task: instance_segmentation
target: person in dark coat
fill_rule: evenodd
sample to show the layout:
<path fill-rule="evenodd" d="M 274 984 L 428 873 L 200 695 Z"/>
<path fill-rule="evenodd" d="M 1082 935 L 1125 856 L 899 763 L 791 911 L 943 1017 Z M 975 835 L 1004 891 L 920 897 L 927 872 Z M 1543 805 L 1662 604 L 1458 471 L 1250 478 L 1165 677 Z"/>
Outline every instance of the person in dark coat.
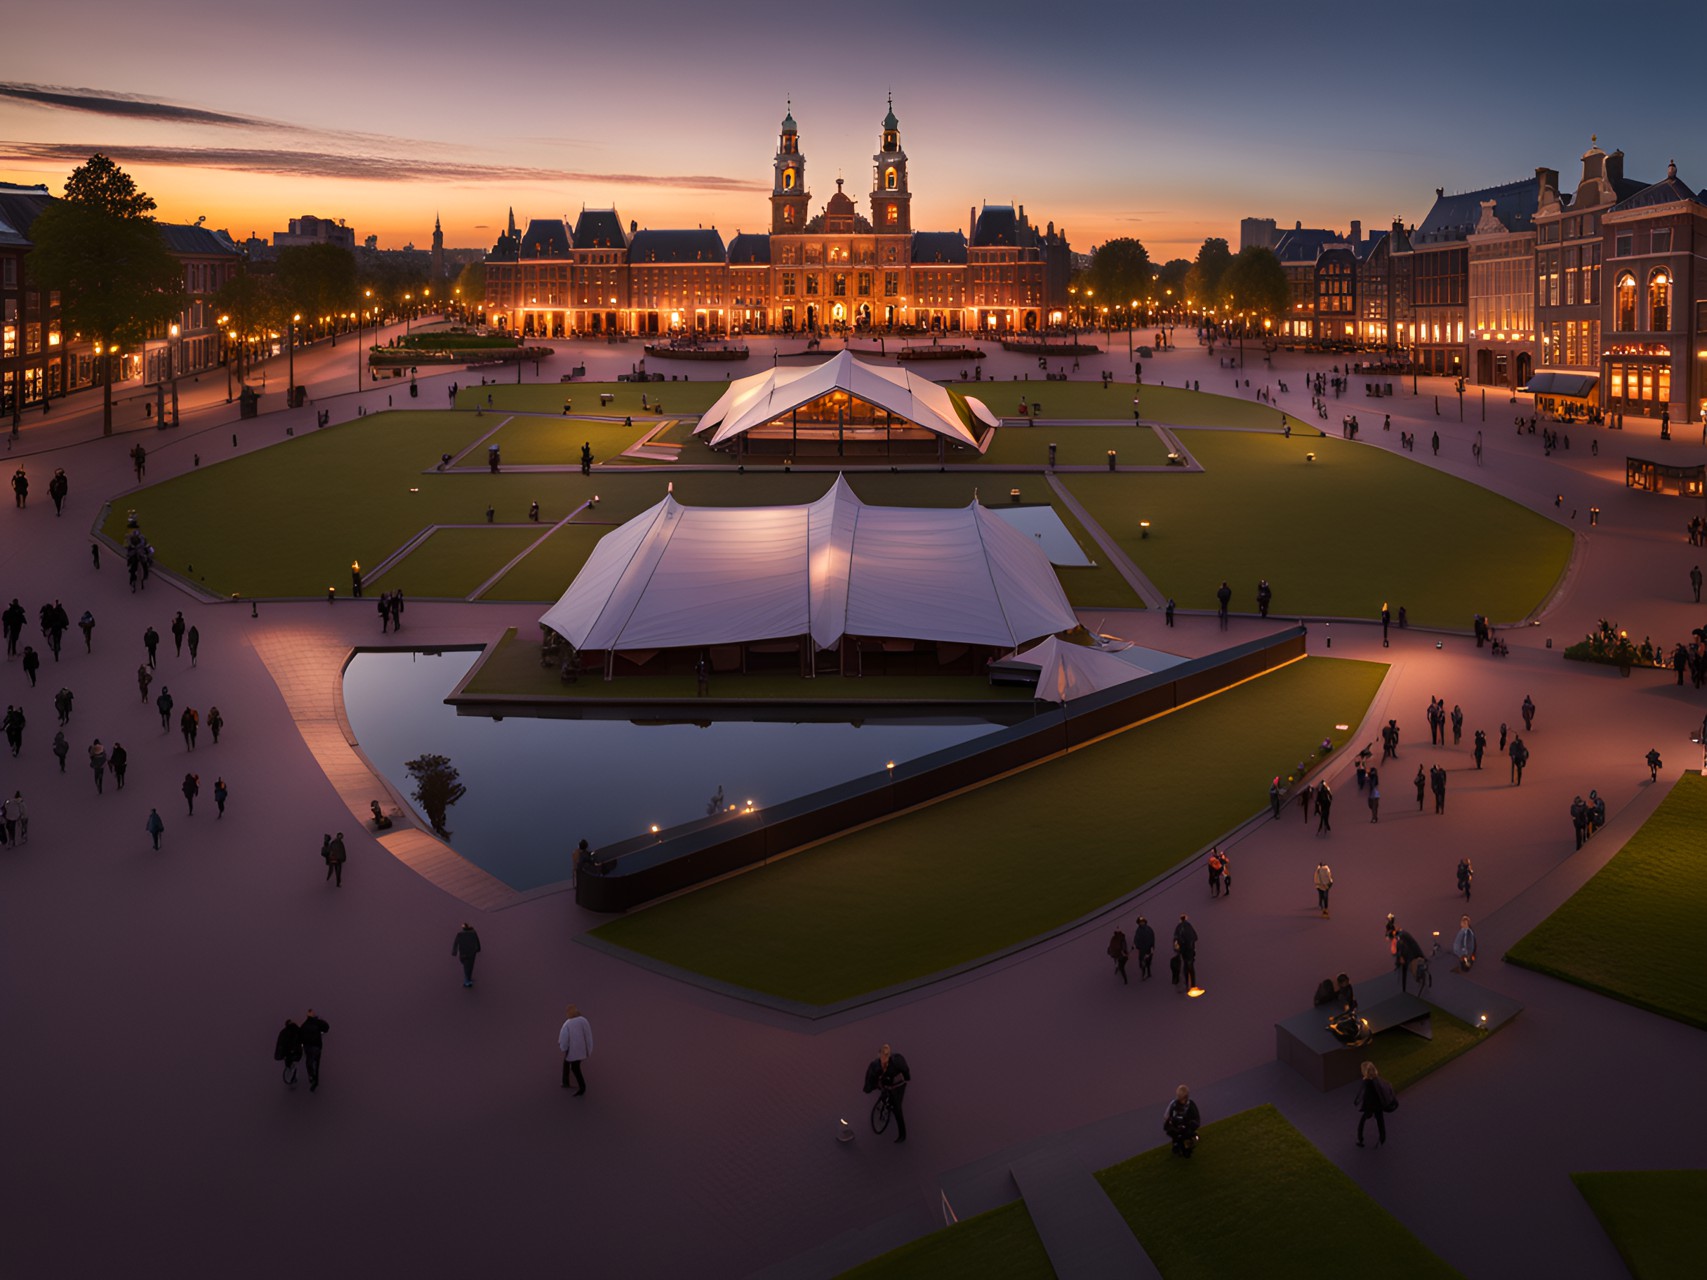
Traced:
<path fill-rule="evenodd" d="M 1442 815 L 1445 811 L 1447 774 L 1443 767 L 1435 766 L 1431 768 L 1431 787 L 1435 800 L 1435 812 Z"/>
<path fill-rule="evenodd" d="M 1357 1146 L 1365 1146 L 1364 1136 L 1365 1126 L 1371 1117 L 1375 1118 L 1377 1130 L 1377 1147 L 1385 1143 L 1385 1114 L 1390 1104 L 1396 1106 L 1390 1085 L 1380 1078 L 1378 1070 L 1373 1062 L 1365 1061 L 1362 1065 L 1362 1078 L 1355 1099 L 1360 1115 L 1357 1131 Z"/>
<path fill-rule="evenodd" d="M 886 1043 L 881 1046 L 878 1056 L 868 1065 L 863 1091 L 869 1093 L 881 1088 L 888 1091 L 892 1116 L 897 1126 L 897 1143 L 906 1141 L 906 1126 L 904 1114 L 904 1098 L 907 1086 L 910 1082 L 910 1069 L 904 1056 L 893 1052 L 890 1045 Z"/>
<path fill-rule="evenodd" d="M 176 656 L 181 656 L 183 644 L 186 632 L 186 624 L 182 612 L 178 610 L 170 626 L 170 632 L 174 640 Z"/>
<path fill-rule="evenodd" d="M 1531 697 L 1526 695 L 1521 707 L 1525 731 L 1532 732 L 1533 726 L 1533 720 L 1536 708 Z"/>
<path fill-rule="evenodd" d="M 1475 731 L 1473 752 L 1477 769 L 1481 770 L 1483 766 L 1483 759 L 1487 745 L 1487 736 L 1484 730 L 1479 729 Z"/>
<path fill-rule="evenodd" d="M 276 1039 L 274 1059 L 283 1063 L 282 1078 L 288 1087 L 294 1088 L 297 1080 L 296 1066 L 303 1054 L 301 1027 L 293 1020 L 287 1018 Z"/>
<path fill-rule="evenodd" d="M 311 1092 L 317 1090 L 319 1082 L 319 1073 L 324 1036 L 329 1030 L 329 1024 L 310 1007 L 300 1025 L 302 1046 L 308 1072 Z"/>
<path fill-rule="evenodd" d="M 170 722 L 170 714 L 174 704 L 174 700 L 170 694 L 169 687 L 163 685 L 161 693 L 155 700 L 157 708 L 160 712 L 163 732 L 169 732 L 171 727 Z"/>
<path fill-rule="evenodd" d="M 473 974 L 476 958 L 481 948 L 479 937 L 472 925 L 465 922 L 454 938 L 451 952 L 459 958 L 464 976 L 463 986 L 467 988 L 473 986 Z"/>
<path fill-rule="evenodd" d="M 321 853 L 327 864 L 327 879 L 335 879 L 335 887 L 341 887 L 341 874 L 347 855 L 341 831 L 336 837 L 325 842 Z"/>
<path fill-rule="evenodd" d="M 1331 809 L 1333 801 L 1333 795 L 1325 779 L 1316 786 L 1315 805 L 1319 820 L 1318 825 L 1318 833 L 1331 833 Z"/>
<path fill-rule="evenodd" d="M 1187 989 L 1196 987 L 1195 964 L 1195 956 L 1198 939 L 1198 933 L 1189 920 L 1187 914 L 1182 913 L 1174 931 L 1173 938 L 1180 965 L 1180 975 Z"/>
<path fill-rule="evenodd" d="M 158 632 L 150 625 L 145 631 L 143 638 L 147 654 L 147 665 L 151 668 L 157 667 L 157 651 L 160 638 Z"/>
<path fill-rule="evenodd" d="M 192 624 L 188 630 L 186 638 L 192 667 L 196 666 L 199 647 L 199 629 Z"/>
<path fill-rule="evenodd" d="M 1114 960 L 1117 974 L 1124 984 L 1128 983 L 1126 970 L 1130 951 L 1124 931 L 1117 926 L 1106 949 L 1108 956 Z"/>
<path fill-rule="evenodd" d="M 158 813 L 157 809 L 151 809 L 149 817 L 145 822 L 145 829 L 151 837 L 154 851 L 158 851 L 160 846 L 160 837 L 164 830 L 164 824 Z"/>
<path fill-rule="evenodd" d="M 217 809 L 217 818 L 222 818 L 229 791 L 222 777 L 218 777 L 214 785 L 213 794 Z"/>
<path fill-rule="evenodd" d="M 187 772 L 181 786 L 182 792 L 187 802 L 189 816 L 193 816 L 194 801 L 199 792 L 199 775 L 192 772 Z"/>
<path fill-rule="evenodd" d="M 1164 1111 L 1163 1131 L 1172 1140 L 1172 1154 L 1190 1159 L 1197 1140 L 1197 1132 L 1201 1125 L 1199 1107 L 1190 1099 L 1188 1087 L 1182 1083 L 1176 1090 L 1175 1096 Z"/>
<path fill-rule="evenodd" d="M 1218 604 L 1218 616 L 1221 630 L 1227 630 L 1229 626 L 1228 611 L 1232 592 L 1228 583 L 1224 580 L 1216 593 Z"/>
<path fill-rule="evenodd" d="M 1279 818 L 1281 813 L 1282 796 L 1279 777 L 1277 774 L 1271 782 L 1269 790 L 1269 797 L 1273 818 Z"/>
<path fill-rule="evenodd" d="M 1470 900 L 1474 871 L 1471 861 L 1467 856 L 1460 859 L 1456 872 L 1456 880 L 1458 891 L 1462 893 L 1466 901 Z"/>
<path fill-rule="evenodd" d="M 1153 957 L 1156 939 L 1154 930 L 1148 923 L 1144 916 L 1138 916 L 1132 939 L 1132 949 L 1137 953 L 1141 980 L 1147 980 L 1151 977 Z"/>
<path fill-rule="evenodd" d="M 22 660 L 22 668 L 31 687 L 35 687 L 40 664 L 39 656 L 31 646 L 25 644 Z"/>
<path fill-rule="evenodd" d="M 216 705 L 209 709 L 207 722 L 214 745 L 218 745 L 220 732 L 224 725 L 224 721 Z"/>
<path fill-rule="evenodd" d="M 1423 953 L 1420 946 L 1415 939 L 1407 930 L 1399 928 L 1394 937 L 1394 952 L 1395 962 L 1401 974 L 1401 992 L 1408 991 L 1408 981 L 1414 962 L 1423 959 Z"/>
<path fill-rule="evenodd" d="M 108 763 L 114 776 L 117 789 L 122 790 L 125 785 L 125 776 L 128 760 L 128 754 L 119 742 L 115 741 L 111 751 L 108 756 Z"/>

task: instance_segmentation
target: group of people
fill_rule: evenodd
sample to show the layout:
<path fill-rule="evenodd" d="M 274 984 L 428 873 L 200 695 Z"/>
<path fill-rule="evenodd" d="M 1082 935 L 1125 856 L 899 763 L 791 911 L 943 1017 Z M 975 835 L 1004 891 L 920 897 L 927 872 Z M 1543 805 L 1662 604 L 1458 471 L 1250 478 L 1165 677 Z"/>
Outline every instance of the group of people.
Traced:
<path fill-rule="evenodd" d="M 1587 801 L 1579 794 L 1574 797 L 1569 810 L 1575 835 L 1575 847 L 1580 850 L 1599 828 L 1606 824 L 1606 807 L 1604 799 L 1600 797 L 1597 790 L 1591 788 Z M 1652 768 L 1657 771 L 1657 761 Z"/>
<path fill-rule="evenodd" d="M 383 594 L 377 600 L 377 611 L 382 621 L 382 635 L 389 630 L 401 631 L 401 617 L 405 607 L 402 589 L 397 589 Z"/>
<path fill-rule="evenodd" d="M 1117 926 L 1106 948 L 1107 955 L 1114 961 L 1116 974 L 1124 984 L 1128 983 L 1127 966 L 1130 956 L 1137 954 L 1141 981 L 1151 978 L 1157 935 L 1145 916 L 1139 915 L 1130 943 L 1124 930 Z M 1186 913 L 1181 914 L 1173 932 L 1170 968 L 1172 985 L 1190 990 L 1197 987 L 1195 964 L 1198 940 L 1198 932 Z"/>

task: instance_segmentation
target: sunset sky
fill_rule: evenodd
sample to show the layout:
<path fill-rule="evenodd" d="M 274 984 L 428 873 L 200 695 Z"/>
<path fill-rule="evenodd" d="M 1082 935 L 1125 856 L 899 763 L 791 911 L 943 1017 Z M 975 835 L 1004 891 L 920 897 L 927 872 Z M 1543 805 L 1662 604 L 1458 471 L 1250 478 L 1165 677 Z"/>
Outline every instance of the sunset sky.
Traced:
<path fill-rule="evenodd" d="M 723 234 L 764 229 L 776 129 L 791 96 L 816 208 L 834 192 L 837 175 L 862 202 L 889 89 L 911 165 L 915 228 L 962 229 L 974 204 L 1022 202 L 1033 220 L 1063 226 L 1079 251 L 1113 236 L 1137 235 L 1157 258 L 1189 256 L 1206 234 L 1235 239 L 1243 215 L 1340 228 L 1421 220 L 1438 186 L 1455 191 L 1525 177 L 1547 164 L 1573 186 L 1590 136 L 1626 152 L 1629 175 L 1657 181 L 1671 158 L 1692 187 L 1707 186 L 1707 139 L 1689 68 L 1663 60 L 1707 45 L 1707 5 L 1664 2 L 1644 7 L 1643 42 L 1610 52 L 1600 40 L 1613 8 L 1587 4 L 1399 6 L 1051 4 L 931 0 L 909 5 L 777 3 L 574 5 L 518 0 L 340 3 L 312 0 L 248 10 L 196 0 L 80 0 L 74 15 L 39 4 L 8 15 L 0 48 L 0 180 L 61 185 L 68 171 L 98 149 L 122 163 L 159 202 L 159 217 L 269 236 L 301 213 L 343 219 L 385 247 L 428 244 L 436 211 L 451 247 L 491 245 L 512 205 L 519 221 L 612 205 L 644 227 L 715 225 Z"/>

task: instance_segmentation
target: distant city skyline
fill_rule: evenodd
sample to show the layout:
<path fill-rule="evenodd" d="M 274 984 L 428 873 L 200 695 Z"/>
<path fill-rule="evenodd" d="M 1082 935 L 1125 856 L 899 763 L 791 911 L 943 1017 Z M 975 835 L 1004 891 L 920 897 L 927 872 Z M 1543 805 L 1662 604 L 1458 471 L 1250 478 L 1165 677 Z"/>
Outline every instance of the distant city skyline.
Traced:
<path fill-rule="evenodd" d="M 40 7 L 9 17 L 0 107 L 0 180 L 61 187 L 68 172 L 97 149 L 114 157 L 159 203 L 158 217 L 269 237 L 301 214 L 342 219 L 383 247 L 428 246 L 436 214 L 449 247 L 490 247 L 513 205 L 519 222 L 612 205 L 645 228 L 714 226 L 725 236 L 765 229 L 776 128 L 792 98 L 815 209 L 833 195 L 838 175 L 857 199 L 871 188 L 870 160 L 890 91 L 911 165 L 916 228 L 965 229 L 971 207 L 1021 202 L 1034 222 L 1064 228 L 1079 252 L 1115 236 L 1138 236 L 1156 260 L 1191 256 L 1205 235 L 1236 241 L 1243 216 L 1340 229 L 1420 221 L 1435 194 L 1526 178 L 1541 164 L 1571 175 L 1591 138 L 1626 151 L 1631 175 L 1657 181 L 1671 159 L 1692 188 L 1707 187 L 1707 149 L 1681 72 L 1583 48 L 1608 11 L 1573 0 L 1545 12 L 1479 8 L 1446 25 L 1398 24 L 1337 9 L 1233 3 L 1210 12 L 1092 3 L 1056 13 L 1009 0 L 921 5 L 898 20 L 760 1 L 714 12 L 672 0 L 648 7 L 643 25 L 621 10 L 564 11 L 538 0 L 496 0 L 475 10 L 443 0 L 356 7 L 304 0 L 234 34 L 229 9 L 203 0 L 160 0 L 142 24 L 119 0 L 86 0 L 74 33 Z M 1661 3 L 1643 26 L 1662 50 L 1700 47 L 1707 19 L 1699 5 Z"/>

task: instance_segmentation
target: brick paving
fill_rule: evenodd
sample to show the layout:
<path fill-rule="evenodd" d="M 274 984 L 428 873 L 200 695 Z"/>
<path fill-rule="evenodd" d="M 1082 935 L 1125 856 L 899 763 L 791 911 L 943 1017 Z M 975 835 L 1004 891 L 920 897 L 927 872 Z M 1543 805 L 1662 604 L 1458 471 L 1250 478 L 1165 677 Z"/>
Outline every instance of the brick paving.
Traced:
<path fill-rule="evenodd" d="M 332 679 L 350 645 L 373 642 L 371 608 L 315 603 L 207 604 L 158 579 L 133 596 L 115 555 L 91 568 L 87 537 L 105 498 L 134 486 L 126 452 L 139 437 L 150 448 L 149 481 L 187 470 L 236 429 L 245 450 L 312 426 L 316 404 L 233 427 L 221 388 L 184 388 L 186 427 L 103 439 L 79 401 L 29 423 L 14 451 L 37 480 L 64 465 L 72 481 L 64 518 L 44 499 L 1 513 L 0 596 L 96 614 L 94 654 L 73 634 L 32 691 L 12 661 L 0 677 L 31 718 L 22 754 L 0 777 L 30 803 L 31 842 L 0 852 L 0 927 L 9 1031 L 4 1175 L 7 1271 L 20 1275 L 128 1274 L 162 1264 L 188 1275 L 502 1274 L 572 1264 L 590 1276 L 738 1276 L 782 1263 L 839 1238 L 887 1242 L 930 1228 L 956 1171 L 1113 1125 L 1124 1148 L 1157 1141 L 1161 1099 L 1188 1080 L 1208 1119 L 1268 1099 L 1440 1255 L 1470 1276 L 1620 1274 L 1614 1252 L 1566 1176 L 1572 1169 L 1698 1166 L 1707 1124 L 1689 1081 L 1707 1074 L 1707 1036 L 1492 959 L 1611 855 L 1656 801 L 1641 756 L 1658 744 L 1670 776 L 1701 763 L 1687 739 L 1705 704 L 1669 676 L 1565 665 L 1556 650 L 1607 616 L 1667 644 L 1703 619 L 1687 595 L 1689 504 L 1623 489 L 1624 450 L 1693 463 L 1707 452 L 1640 423 L 1543 460 L 1537 437 L 1516 437 L 1504 399 L 1487 425 L 1434 416 L 1429 382 L 1418 399 L 1330 402 L 1330 413 L 1363 412 L 1368 447 L 1397 448 L 1397 428 L 1442 431 L 1442 457 L 1414 457 L 1501 491 L 1586 533 L 1566 588 L 1499 662 L 1463 638 L 1335 626 L 1334 655 L 1392 662 L 1370 722 L 1396 715 L 1406 734 L 1375 826 L 1337 764 L 1337 830 L 1319 838 L 1289 809 L 1233 846 L 1237 893 L 1213 903 L 1193 873 L 1079 930 L 937 985 L 811 1023 L 674 980 L 575 941 L 597 922 L 561 893 L 489 898 L 428 865 L 418 831 L 373 838 L 361 821 L 382 787 L 350 749 Z M 1322 974 L 1379 963 L 1386 911 L 1427 932 L 1458 918 L 1451 868 L 1466 849 L 1476 860 L 1477 980 L 1526 1006 L 1499 1036 L 1410 1090 L 1384 1150 L 1356 1151 L 1347 1096 L 1316 1094 L 1274 1060 L 1273 1021 L 1299 1007 Z M 1183 1000 L 1163 983 L 1114 983 L 1101 949 L 1110 923 L 1141 909 L 1155 922 L 1190 911 L 1200 928 L 1203 1000 Z M 836 1118 L 863 1119 L 862 1066 L 887 1039 L 914 1065 L 909 1144 L 834 1141 Z M 203 635 L 197 668 L 164 646 L 155 682 L 205 718 L 194 753 L 137 696 L 142 631 L 182 609 Z M 534 619 L 528 607 L 419 603 L 410 606 L 405 643 L 475 642 Z M 269 1054 L 279 1024 L 312 1004 L 329 1022 L 322 1089 L 286 1091 Z M 1540 707 L 1524 786 L 1510 787 L 1502 758 L 1471 768 L 1470 733 L 1518 717 L 1525 693 Z M 596 1028 L 585 1098 L 559 1088 L 554 1036 L 570 999 Z M 1193 652 L 1220 642 L 1213 619 L 1130 613 L 1117 622 L 1137 642 Z M 130 751 L 127 789 L 95 795 L 83 751 L 94 735 Z M 1421 714 L 1434 693 L 1466 709 L 1465 746 L 1429 750 Z M 1576 854 L 1565 806 L 1592 785 L 1608 799 L 1611 825 Z M 340 389 L 353 381 L 347 345 L 298 356 L 298 381 Z M 1451 770 L 1447 814 L 1417 813 L 1408 774 L 1436 759 Z M 49 755 L 54 690 L 76 691 L 68 774 Z M 485 942 L 473 989 L 463 989 L 449 942 L 465 919 Z M 1174 383 L 1213 367 L 1193 347 L 1149 363 L 1145 376 Z M 638 356 L 636 347 L 595 348 L 556 358 L 605 377 Z M 342 890 L 323 880 L 320 835 L 342 829 L 350 850 Z M 1309 871 L 1324 848 L 1336 872 L 1332 919 L 1316 914 Z M 1427 528 L 1344 530 L 1427 556 Z M 201 774 L 202 803 L 189 818 L 177 787 L 187 769 Z M 439 407 L 452 371 L 425 379 L 417 407 Z M 1137 841 L 1144 821 L 1113 798 L 1113 820 Z M 152 804 L 168 827 L 156 854 L 142 828 Z M 339 422 L 356 414 L 354 393 L 319 400 Z M 213 777 L 232 787 L 226 817 L 213 819 Z M 217 747 L 204 727 L 213 703 L 228 723 Z M 1051 1088 L 1026 1083 L 1038 1058 L 1059 1077 Z M 1486 432 L 1484 467 L 1468 452 L 1478 426 Z M 1234 641 L 1261 632 L 1255 619 L 1235 619 Z M 379 409 L 393 385 L 360 398 Z"/>

